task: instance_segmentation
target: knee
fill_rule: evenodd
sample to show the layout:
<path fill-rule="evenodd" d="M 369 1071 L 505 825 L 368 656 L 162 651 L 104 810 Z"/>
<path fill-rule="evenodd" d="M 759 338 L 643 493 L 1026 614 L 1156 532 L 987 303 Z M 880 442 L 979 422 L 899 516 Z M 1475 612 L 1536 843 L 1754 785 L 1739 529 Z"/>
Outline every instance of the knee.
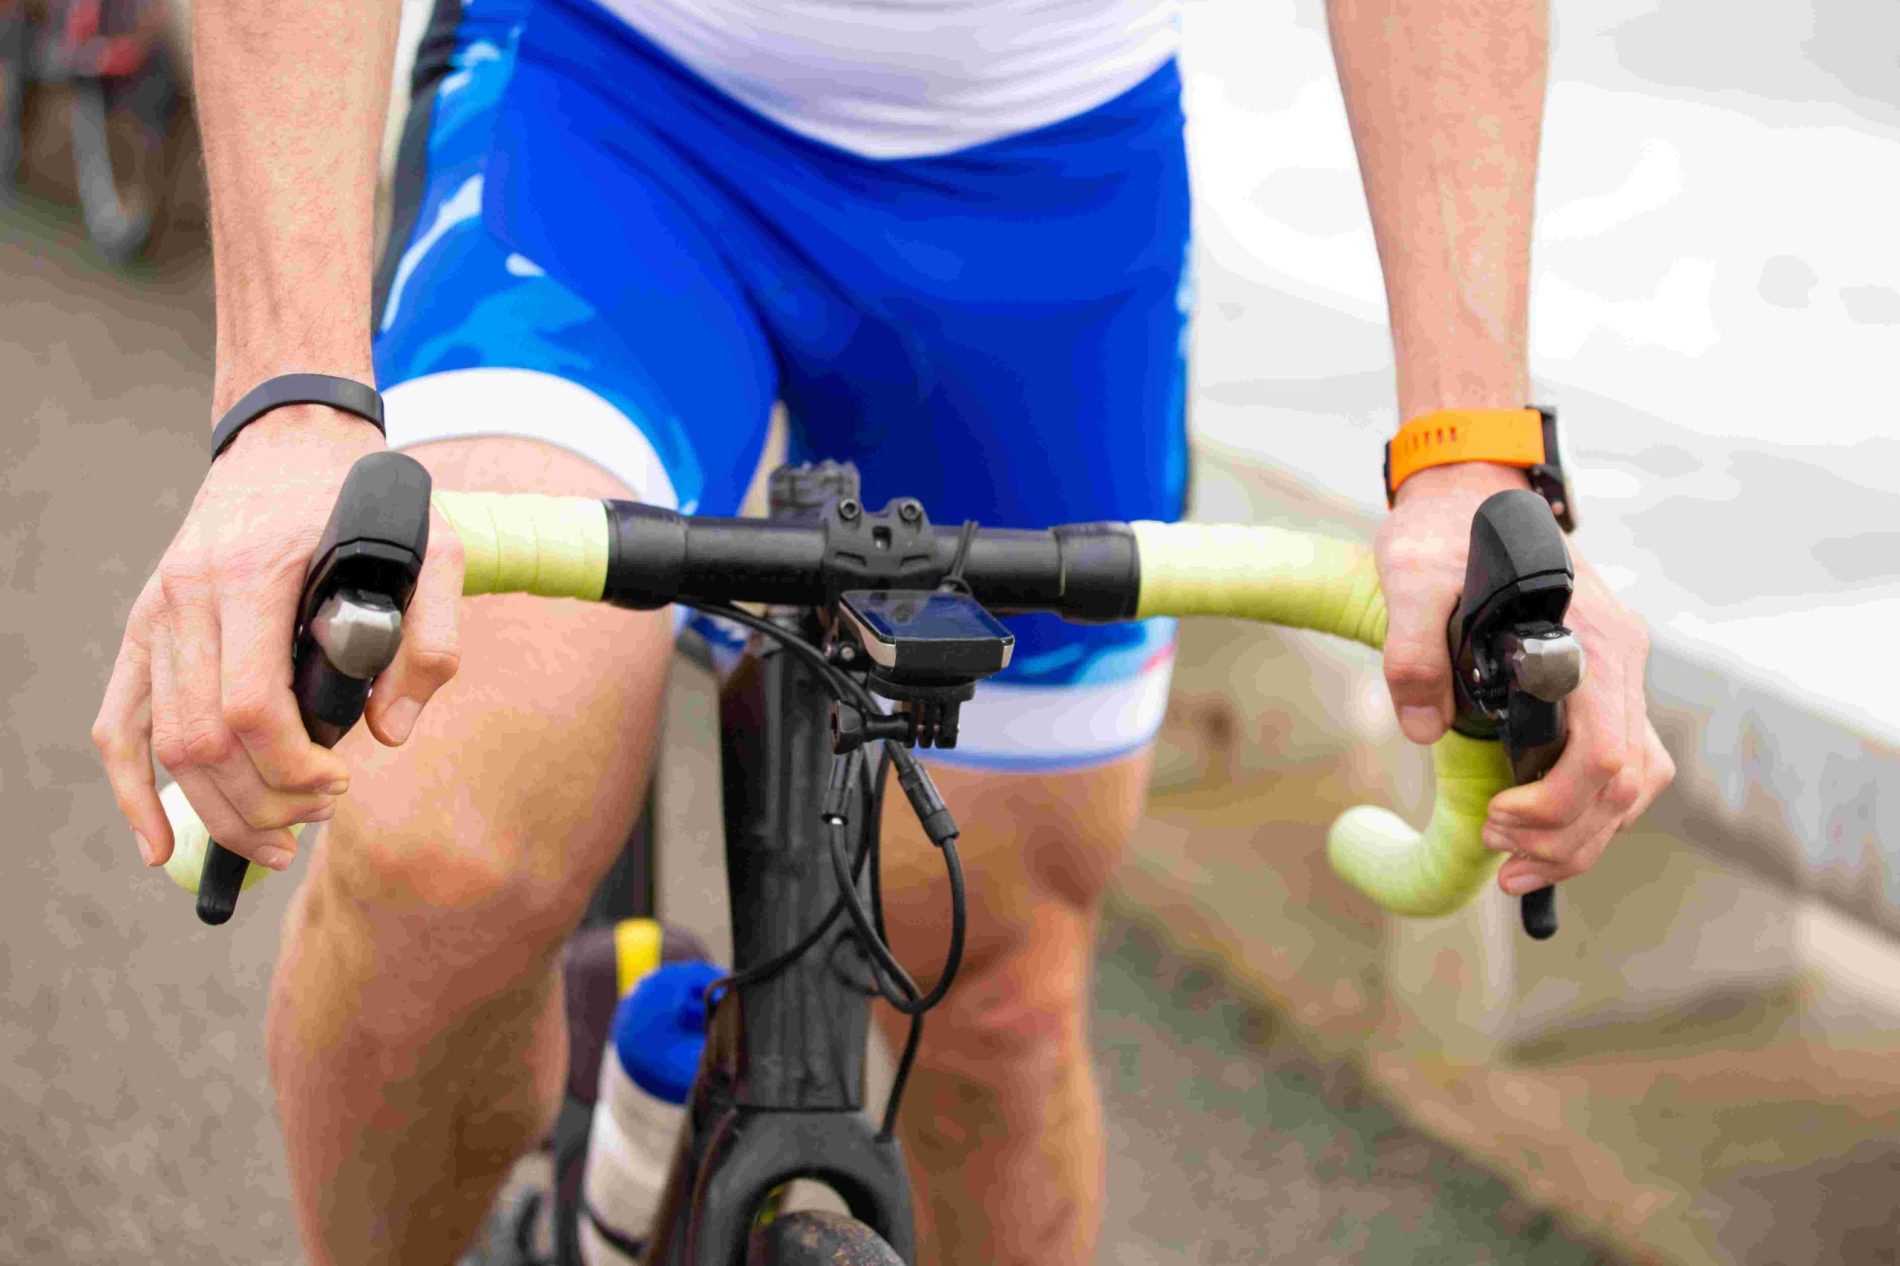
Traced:
<path fill-rule="evenodd" d="M 1020 854 L 1026 895 L 1039 919 L 1053 907 L 1091 920 L 1098 911 L 1127 842 L 1142 812 L 1148 764 L 1145 756 L 1107 768 L 1013 779 L 989 788 L 1003 800 L 1002 813 L 979 813 L 973 826 Z M 1032 923 L 1018 915 L 1013 932 L 1024 933 Z"/>
<path fill-rule="evenodd" d="M 1028 1082 L 1045 1082 L 1036 1069 L 1055 1077 L 1083 1043 L 1093 942 L 1099 910 L 1125 844 L 1141 811 L 1147 764 L 1139 759 L 1103 769 L 1032 777 L 953 773 L 941 782 L 965 831 L 964 866 L 969 887 L 967 940 L 959 977 L 942 1004 L 944 1020 L 931 1026 L 922 1056 L 929 1062 L 979 1069 L 1004 1064 Z M 944 894 L 937 857 L 912 850 L 895 898 L 887 884 L 886 903 L 920 925 L 940 926 Z M 904 938 L 908 949 L 929 953 L 915 931 Z"/>
<path fill-rule="evenodd" d="M 985 938 L 969 946 L 957 980 L 932 1018 L 920 1055 L 926 1064 L 963 1071 L 993 1085 L 1016 1085 L 1031 1093 L 1046 1093 L 1061 1076 L 1083 1042 L 1089 989 L 1089 945 L 1094 919 L 1049 905 L 1035 913 L 1033 924 L 1016 938 Z"/>
<path fill-rule="evenodd" d="M 488 969 L 505 969 L 509 956 L 531 963 L 554 951 L 583 914 L 596 882 L 618 852 L 628 827 L 621 814 L 606 813 L 590 818 L 563 810 L 561 797 L 533 797 L 519 802 L 479 803 L 473 789 L 448 793 L 432 807 L 400 805 L 368 798 L 341 807 L 325 833 L 322 864 L 329 892 L 364 924 L 379 947 L 417 946 L 438 968 L 480 962 Z"/>
<path fill-rule="evenodd" d="M 1139 813 L 1138 805 L 1123 806 L 1110 802 L 1063 804 L 1062 811 L 1044 818 L 1042 829 L 1026 834 L 1022 840 L 1031 893 L 1042 903 L 1048 903 L 1079 916 L 1091 919 L 1099 910 Z"/>

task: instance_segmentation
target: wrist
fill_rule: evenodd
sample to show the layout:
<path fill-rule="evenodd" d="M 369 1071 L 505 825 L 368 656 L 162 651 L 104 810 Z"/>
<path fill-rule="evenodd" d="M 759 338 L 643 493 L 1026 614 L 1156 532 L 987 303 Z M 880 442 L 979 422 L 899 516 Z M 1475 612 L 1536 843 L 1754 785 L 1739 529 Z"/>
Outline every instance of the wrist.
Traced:
<path fill-rule="evenodd" d="M 1430 412 L 1451 408 L 1516 408 L 1532 397 L 1532 385 L 1521 346 L 1515 341 L 1459 340 L 1454 348 L 1435 348 L 1430 355 L 1414 354 L 1402 357 L 1396 369 L 1398 418 L 1401 423 Z"/>
<path fill-rule="evenodd" d="M 373 386 L 359 379 L 315 373 L 300 372 L 274 376 L 250 390 L 220 418 L 213 431 L 211 444 L 213 461 L 256 425 L 269 421 L 275 424 L 265 435 L 310 434 L 327 440 L 340 433 L 335 430 L 338 416 L 356 418 L 375 430 L 380 440 L 384 425 L 383 399 Z M 290 409 L 315 406 L 317 410 L 285 419 L 274 416 Z"/>
<path fill-rule="evenodd" d="M 1393 508 L 1397 509 L 1410 501 L 1448 497 L 1482 499 L 1499 491 L 1530 488 L 1530 481 L 1522 468 L 1484 461 L 1468 461 L 1435 466 L 1415 472 L 1402 483 L 1393 499 Z"/>
<path fill-rule="evenodd" d="M 226 455 L 269 450 L 282 454 L 301 453 L 288 459 L 303 466 L 328 464 L 327 454 L 347 454 L 351 461 L 361 454 L 386 447 L 386 442 L 373 425 L 354 415 L 322 405 L 304 404 L 277 408 L 241 430 L 224 450 Z"/>
<path fill-rule="evenodd" d="M 376 382 L 374 366 L 366 340 L 360 348 L 312 336 L 308 352 L 297 348 L 281 355 L 260 350 L 258 345 L 264 340 L 249 340 L 248 353 L 240 359 L 220 356 L 214 373 L 212 411 L 214 421 L 223 417 L 233 405 L 258 386 L 281 375 L 303 373 L 325 374 L 374 386 Z M 219 343 L 222 347 L 228 341 L 221 336 Z"/>

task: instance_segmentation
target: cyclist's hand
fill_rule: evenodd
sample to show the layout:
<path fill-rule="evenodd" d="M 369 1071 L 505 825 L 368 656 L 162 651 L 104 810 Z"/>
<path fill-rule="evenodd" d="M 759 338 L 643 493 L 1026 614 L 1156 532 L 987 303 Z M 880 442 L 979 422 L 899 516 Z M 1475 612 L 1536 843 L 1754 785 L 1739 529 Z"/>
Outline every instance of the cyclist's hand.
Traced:
<path fill-rule="evenodd" d="M 1499 887 L 1515 895 L 1572 877 L 1592 867 L 1615 834 L 1635 821 L 1674 776 L 1674 766 L 1647 717 L 1643 679 L 1649 639 L 1641 622 L 1618 602 L 1595 571 L 1573 552 L 1578 582 L 1566 621 L 1582 642 L 1586 658 L 1584 681 L 1568 699 L 1569 744 L 1546 778 L 1495 796 L 1483 834 L 1487 847 L 1514 855 L 1499 871 Z M 1485 498 L 1502 489 L 1527 486 L 1520 471 L 1490 464 L 1474 463 L 1430 468 L 1407 479 L 1375 542 L 1381 583 L 1390 613 L 1383 668 L 1403 732 L 1414 742 L 1431 743 L 1446 733 L 1453 711 L 1447 627 L 1461 595 L 1472 516 Z"/>
<path fill-rule="evenodd" d="M 346 475 L 356 459 L 385 445 L 376 431 L 359 420 L 315 405 L 278 409 L 245 429 L 212 467 L 171 544 L 135 603 L 93 732 L 118 804 L 148 865 L 164 864 L 175 843 L 155 788 L 152 756 L 172 774 L 216 841 L 274 870 L 288 866 L 296 847 L 290 825 L 328 819 L 350 778 L 342 760 L 307 737 L 291 688 L 292 638 L 304 575 Z M 390 746 L 405 741 L 422 706 L 456 670 L 456 609 L 462 581 L 459 542 L 438 516 L 405 627 L 400 654 L 376 681 L 366 715 L 377 738 Z"/>

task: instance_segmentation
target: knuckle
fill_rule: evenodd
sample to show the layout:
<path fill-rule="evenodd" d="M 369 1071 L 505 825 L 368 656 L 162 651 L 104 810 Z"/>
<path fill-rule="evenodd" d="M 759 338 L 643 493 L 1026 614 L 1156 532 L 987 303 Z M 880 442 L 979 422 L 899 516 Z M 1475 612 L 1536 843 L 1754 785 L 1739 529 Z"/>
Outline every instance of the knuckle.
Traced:
<path fill-rule="evenodd" d="M 1556 833 L 1545 831 L 1515 833 L 1510 839 L 1511 852 L 1515 856 L 1546 865 L 1558 863 L 1567 852 L 1559 848 Z"/>
<path fill-rule="evenodd" d="M 164 597 L 161 571 L 155 570 L 146 582 L 129 610 L 126 625 L 129 641 L 134 630 L 142 630 L 151 624 L 157 610 L 163 605 Z"/>
<path fill-rule="evenodd" d="M 267 805 L 254 805 L 239 811 L 239 817 L 248 829 L 261 834 L 287 826 L 294 817 Z"/>
<path fill-rule="evenodd" d="M 272 797 L 244 810 L 241 815 L 247 826 L 261 834 L 291 827 L 301 823 L 316 820 L 318 814 L 328 815 L 325 811 L 329 806 L 306 797 L 294 798 Z"/>
<path fill-rule="evenodd" d="M 1620 746 L 1607 744 L 1593 746 L 1585 751 L 1582 768 L 1585 774 L 1593 780 L 1606 783 L 1618 777 L 1625 766 L 1625 753 Z"/>
<path fill-rule="evenodd" d="M 1608 789 L 1609 801 L 1619 813 L 1626 812 L 1635 806 L 1644 789 L 1644 781 L 1639 770 L 1626 764 L 1613 778 Z"/>
<path fill-rule="evenodd" d="M 1402 571 L 1414 569 L 1429 563 L 1434 565 L 1440 561 L 1444 553 L 1441 543 L 1429 535 L 1391 530 L 1381 534 L 1379 543 L 1384 561 L 1389 570 Z M 1388 518 L 1387 526 L 1394 521 Z"/>
<path fill-rule="evenodd" d="M 1384 675 L 1390 689 L 1411 692 L 1436 687 L 1444 675 L 1444 666 L 1418 652 L 1402 650 L 1395 653 L 1388 653 L 1384 662 Z"/>
<path fill-rule="evenodd" d="M 246 692 L 227 699 L 222 706 L 221 718 L 227 730 L 238 735 L 258 735 L 270 729 L 274 717 L 269 701 L 261 695 L 253 692 Z"/>
<path fill-rule="evenodd" d="M 185 736 L 182 746 L 186 763 L 192 767 L 205 768 L 220 766 L 230 760 L 239 748 L 234 735 L 222 726 L 204 726 Z"/>
<path fill-rule="evenodd" d="M 1550 800 L 1529 804 L 1513 809 L 1510 817 L 1518 823 L 1529 828 L 1546 830 L 1560 827 L 1568 820 L 1567 807 L 1562 801 Z"/>
<path fill-rule="evenodd" d="M 419 646 L 412 649 L 408 658 L 408 669 L 411 674 L 434 687 L 438 687 L 453 678 L 459 670 L 460 654 L 454 646 L 437 645 L 424 647 Z"/>
<path fill-rule="evenodd" d="M 191 767 L 192 762 L 188 747 L 181 735 L 174 732 L 155 731 L 152 744 L 154 756 L 160 765 L 169 771 L 174 772 Z"/>
<path fill-rule="evenodd" d="M 1522 854 L 1545 867 L 1560 868 L 1567 864 L 1572 851 L 1568 847 L 1554 840 L 1546 840 L 1520 850 Z"/>
<path fill-rule="evenodd" d="M 195 555 L 167 557 L 161 565 L 157 574 L 159 594 L 165 606 L 174 607 L 194 602 L 207 584 L 208 568 L 204 560 Z"/>

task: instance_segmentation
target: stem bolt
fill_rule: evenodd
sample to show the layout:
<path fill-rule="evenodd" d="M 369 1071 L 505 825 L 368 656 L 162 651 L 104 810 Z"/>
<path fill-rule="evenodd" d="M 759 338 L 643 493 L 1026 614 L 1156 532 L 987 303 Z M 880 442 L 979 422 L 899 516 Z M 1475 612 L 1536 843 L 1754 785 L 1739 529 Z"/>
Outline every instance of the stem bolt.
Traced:
<path fill-rule="evenodd" d="M 852 498 L 844 498 L 838 504 L 837 511 L 842 520 L 848 522 L 855 521 L 859 516 L 861 509 L 859 502 Z"/>

